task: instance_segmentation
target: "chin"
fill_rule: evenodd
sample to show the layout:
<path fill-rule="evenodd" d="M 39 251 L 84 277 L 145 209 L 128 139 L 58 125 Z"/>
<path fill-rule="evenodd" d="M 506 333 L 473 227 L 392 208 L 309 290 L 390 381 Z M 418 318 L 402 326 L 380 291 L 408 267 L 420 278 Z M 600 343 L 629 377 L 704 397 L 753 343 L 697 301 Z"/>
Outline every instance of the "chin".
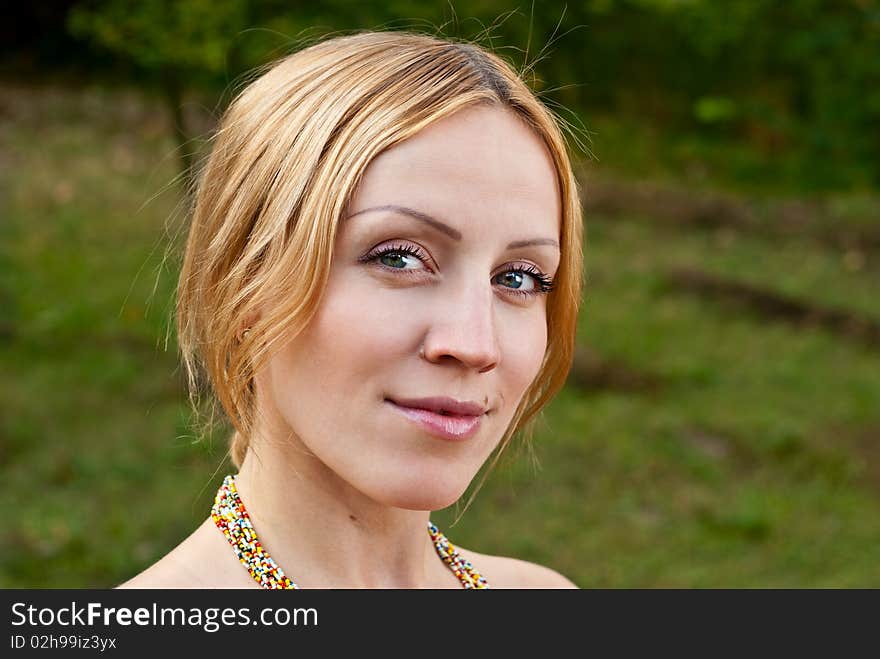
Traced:
<path fill-rule="evenodd" d="M 409 510 L 426 511 L 435 511 L 451 506 L 463 495 L 471 479 L 451 478 L 447 479 L 439 478 L 436 474 L 425 478 L 414 478 L 403 480 L 390 479 L 385 482 L 372 493 L 372 498 L 388 506 Z"/>
<path fill-rule="evenodd" d="M 463 490 L 452 496 L 430 496 L 423 492 L 415 493 L 411 496 L 402 496 L 383 502 L 387 505 L 397 508 L 415 511 L 437 511 L 448 507 L 455 503 L 463 493 Z"/>

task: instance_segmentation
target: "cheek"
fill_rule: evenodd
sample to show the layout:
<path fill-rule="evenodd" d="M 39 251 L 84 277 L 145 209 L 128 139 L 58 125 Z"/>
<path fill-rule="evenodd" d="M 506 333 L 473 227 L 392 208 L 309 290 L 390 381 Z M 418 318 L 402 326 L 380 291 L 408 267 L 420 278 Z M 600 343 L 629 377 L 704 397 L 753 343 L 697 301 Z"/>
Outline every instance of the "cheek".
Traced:
<path fill-rule="evenodd" d="M 547 341 L 546 321 L 544 315 L 536 315 L 527 319 L 522 318 L 505 325 L 502 341 L 502 371 L 500 381 L 505 388 L 504 398 L 512 403 L 511 408 L 515 408 L 525 391 L 537 376 L 544 359 Z"/>
<path fill-rule="evenodd" d="M 295 389 L 301 399 L 326 402 L 342 399 L 351 401 L 375 393 L 363 386 L 382 376 L 407 349 L 409 338 L 415 335 L 411 327 L 413 318 L 398 307 L 383 304 L 377 293 L 350 281 L 335 286 L 332 277 L 317 312 L 303 332 L 286 346 L 273 361 L 273 376 L 276 386 L 287 384 L 288 390 Z"/>
<path fill-rule="evenodd" d="M 345 364 L 347 369 L 377 363 L 389 364 L 389 360 L 406 350 L 408 343 L 415 334 L 416 317 L 392 294 L 384 295 L 368 282 L 349 277 L 346 283 L 329 287 L 319 310 L 309 327 L 310 342 L 327 353 L 327 357 Z"/>

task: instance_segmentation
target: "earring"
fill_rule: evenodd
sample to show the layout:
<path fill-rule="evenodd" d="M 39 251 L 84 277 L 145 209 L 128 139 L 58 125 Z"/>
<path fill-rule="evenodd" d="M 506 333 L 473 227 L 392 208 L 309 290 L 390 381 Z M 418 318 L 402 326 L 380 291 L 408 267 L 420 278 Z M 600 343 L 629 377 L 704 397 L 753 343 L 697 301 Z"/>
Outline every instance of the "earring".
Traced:
<path fill-rule="evenodd" d="M 240 340 L 242 340 L 246 338 L 249 333 L 250 333 L 251 329 L 252 328 L 248 327 L 243 330 L 240 335 Z"/>
<path fill-rule="evenodd" d="M 419 357 L 423 359 L 425 359 L 425 354 L 423 346 L 419 351 Z"/>

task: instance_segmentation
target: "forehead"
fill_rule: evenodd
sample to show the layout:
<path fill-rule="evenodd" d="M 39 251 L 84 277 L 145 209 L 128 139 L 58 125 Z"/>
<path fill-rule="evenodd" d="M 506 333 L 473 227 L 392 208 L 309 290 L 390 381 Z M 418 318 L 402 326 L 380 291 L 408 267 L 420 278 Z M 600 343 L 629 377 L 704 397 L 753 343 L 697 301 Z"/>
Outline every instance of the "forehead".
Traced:
<path fill-rule="evenodd" d="M 351 211 L 387 204 L 401 204 L 443 217 L 461 231 L 464 238 L 485 238 L 487 233 L 521 233 L 524 227 L 536 228 L 549 237 L 558 237 L 561 210 L 556 171 L 549 152 L 542 140 L 511 111 L 499 108 L 482 106 L 462 110 L 431 125 L 411 138 L 385 151 L 370 163 L 352 201 Z"/>

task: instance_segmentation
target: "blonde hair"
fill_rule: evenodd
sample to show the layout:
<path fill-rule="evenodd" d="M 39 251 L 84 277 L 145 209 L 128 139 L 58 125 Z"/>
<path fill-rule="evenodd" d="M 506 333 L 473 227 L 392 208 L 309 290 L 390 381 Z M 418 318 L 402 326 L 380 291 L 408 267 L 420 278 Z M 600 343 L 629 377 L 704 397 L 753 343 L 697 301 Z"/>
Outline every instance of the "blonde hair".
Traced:
<path fill-rule="evenodd" d="M 242 465 L 255 419 L 254 375 L 279 347 L 306 327 L 318 307 L 327 281 L 338 223 L 368 165 L 381 152 L 463 108 L 487 103 L 514 111 L 545 142 L 557 172 L 562 204 L 560 245 L 561 260 L 547 304 L 548 343 L 541 369 L 522 399 L 499 446 L 497 456 L 519 430 L 531 438 L 535 417 L 563 386 L 571 367 L 582 284 L 582 220 L 578 191 L 559 122 L 504 59 L 475 45 L 406 32 L 366 32 L 324 40 L 281 60 L 251 84 L 230 104 L 218 127 L 211 152 L 199 176 L 177 294 L 178 339 L 194 401 L 202 373 L 234 428 L 230 451 L 235 466 Z M 258 308 L 269 309 L 252 323 Z"/>

